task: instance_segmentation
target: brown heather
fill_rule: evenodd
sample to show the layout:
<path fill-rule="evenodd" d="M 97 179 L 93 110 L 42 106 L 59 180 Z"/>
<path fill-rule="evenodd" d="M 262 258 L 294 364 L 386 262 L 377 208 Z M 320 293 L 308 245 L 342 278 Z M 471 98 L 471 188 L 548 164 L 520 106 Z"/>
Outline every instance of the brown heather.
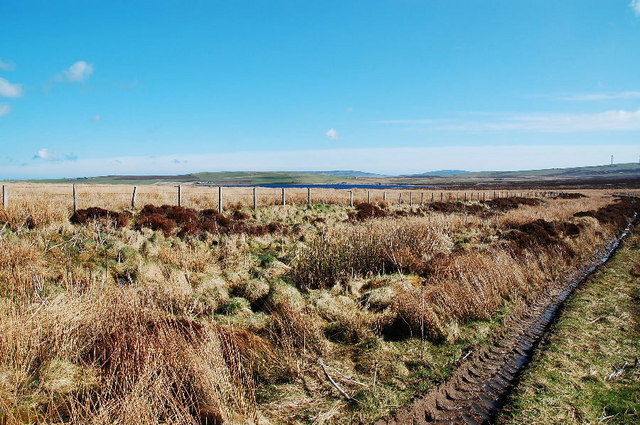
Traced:
<path fill-rule="evenodd" d="M 472 344 L 482 343 L 505 311 L 521 306 L 569 270 L 586 261 L 624 225 L 637 207 L 600 191 L 584 191 L 588 197 L 455 203 L 451 205 L 400 206 L 377 201 L 349 209 L 334 192 L 317 194 L 335 201 L 311 205 L 265 206 L 251 212 L 244 201 L 220 215 L 214 211 L 210 194 L 202 198 L 187 194 L 189 208 L 159 207 L 170 202 L 156 188 L 140 195 L 151 205 L 140 211 L 126 211 L 126 203 L 110 203 L 98 192 L 117 189 L 102 187 L 93 195 L 82 192 L 82 206 L 105 208 L 82 211 L 70 222 L 70 206 L 52 199 L 16 198 L 9 210 L 0 213 L 0 423 L 138 424 L 369 423 L 444 377 Z M 358 401 L 348 404 L 328 382 L 317 361 L 320 356 L 335 381 Z M 305 203 L 304 193 L 293 194 L 290 202 Z"/>

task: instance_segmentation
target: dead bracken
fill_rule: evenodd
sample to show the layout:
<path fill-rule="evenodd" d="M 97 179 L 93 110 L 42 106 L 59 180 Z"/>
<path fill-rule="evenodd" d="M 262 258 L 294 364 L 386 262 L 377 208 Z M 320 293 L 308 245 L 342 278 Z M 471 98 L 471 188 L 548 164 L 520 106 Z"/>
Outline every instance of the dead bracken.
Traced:
<path fill-rule="evenodd" d="M 106 224 L 110 224 L 118 228 L 127 226 L 131 218 L 131 214 L 126 212 L 117 212 L 95 207 L 77 210 L 70 219 L 71 223 L 85 225 L 92 222 L 100 222 Z"/>

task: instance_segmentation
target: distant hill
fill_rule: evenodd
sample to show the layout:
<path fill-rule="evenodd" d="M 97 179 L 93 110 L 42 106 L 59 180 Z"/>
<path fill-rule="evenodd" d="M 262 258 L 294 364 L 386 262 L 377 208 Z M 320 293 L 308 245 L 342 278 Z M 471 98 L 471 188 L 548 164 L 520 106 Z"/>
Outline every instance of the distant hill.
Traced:
<path fill-rule="evenodd" d="M 418 174 L 410 175 L 406 177 L 412 177 L 433 176 L 446 176 L 464 174 L 469 173 L 469 171 L 461 170 L 437 170 L 433 171 L 430 171 Z"/>
<path fill-rule="evenodd" d="M 636 163 L 625 163 L 625 164 L 564 168 L 557 168 L 536 170 L 508 171 L 476 172 L 465 175 L 471 177 L 508 178 L 556 178 L 563 179 L 588 178 L 588 179 L 599 178 L 640 177 L 640 164 Z"/>
<path fill-rule="evenodd" d="M 341 176 L 360 177 L 386 177 L 386 175 L 367 172 L 352 170 L 334 170 L 330 171 L 302 171 L 296 173 L 301 173 L 305 174 L 307 173 L 314 174 L 321 174 Z"/>
<path fill-rule="evenodd" d="M 634 163 L 625 164 L 532 170 L 471 172 L 458 174 L 442 175 L 417 175 L 391 178 L 387 180 L 391 183 L 401 185 L 426 185 L 431 187 L 450 188 L 464 188 L 469 187 L 489 189 L 494 188 L 523 187 L 521 188 L 546 187 L 550 188 L 565 187 L 622 187 L 635 188 L 640 187 L 640 164 Z"/>
<path fill-rule="evenodd" d="M 177 183 L 190 184 L 233 185 L 263 185 L 268 184 L 281 185 L 292 184 L 303 185 L 326 184 L 377 184 L 446 186 L 451 185 L 459 186 L 484 184 L 488 185 L 516 183 L 526 183 L 530 185 L 536 182 L 547 183 L 554 182 L 605 182 L 624 181 L 628 184 L 633 181 L 640 181 L 640 164 L 633 163 L 609 165 L 535 170 L 471 172 L 460 170 L 444 170 L 432 171 L 414 175 L 396 176 L 386 176 L 378 174 L 351 170 L 285 172 L 256 171 L 218 172 L 204 172 L 180 175 L 139 175 L 105 176 L 65 179 L 29 180 L 33 182 L 46 183 L 110 184 L 142 185 L 147 184 L 172 184 Z"/>

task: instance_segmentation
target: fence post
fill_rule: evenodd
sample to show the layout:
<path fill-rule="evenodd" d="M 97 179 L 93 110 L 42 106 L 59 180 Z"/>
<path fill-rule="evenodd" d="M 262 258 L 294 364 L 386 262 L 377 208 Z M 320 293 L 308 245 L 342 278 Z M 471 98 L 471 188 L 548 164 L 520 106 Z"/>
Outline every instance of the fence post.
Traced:
<path fill-rule="evenodd" d="M 383 201 L 386 201 L 387 199 L 387 195 L 386 191 L 383 191 Z"/>
<path fill-rule="evenodd" d="M 434 201 L 434 192 L 432 192 L 431 195 L 431 203 L 435 202 Z"/>
<path fill-rule="evenodd" d="M 349 203 L 350 207 L 353 207 L 353 190 L 349 190 Z"/>
<path fill-rule="evenodd" d="M 311 203 L 311 188 L 309 188 L 311 187 L 307 188 L 307 204 L 310 205 Z"/>
<path fill-rule="evenodd" d="M 464 193 L 464 200 L 466 203 L 467 199 L 467 195 L 465 191 Z"/>
<path fill-rule="evenodd" d="M 400 192 L 398 198 L 398 205 L 401 205 L 402 203 L 402 192 Z"/>
<path fill-rule="evenodd" d="M 370 191 L 367 191 L 367 203 L 371 203 L 371 200 Z"/>
<path fill-rule="evenodd" d="M 441 192 L 440 195 L 440 202 L 443 202 L 443 192 Z"/>
<path fill-rule="evenodd" d="M 8 186 L 4 185 L 2 187 L 2 188 L 3 209 L 7 209 L 9 204 L 8 195 Z"/>
<path fill-rule="evenodd" d="M 77 210 L 77 201 L 76 186 L 74 183 L 72 186 L 73 208 L 74 214 Z"/>
<path fill-rule="evenodd" d="M 135 185 L 133 188 L 131 203 L 131 208 L 134 209 L 135 209 L 136 204 L 136 200 L 137 188 Z"/>
<path fill-rule="evenodd" d="M 183 206 L 182 205 L 182 201 L 181 186 L 179 185 L 175 187 L 177 187 L 177 202 L 179 207 Z"/>
<path fill-rule="evenodd" d="M 253 189 L 253 209 L 256 210 L 257 210 L 257 189 L 255 186 Z"/>
<path fill-rule="evenodd" d="M 282 188 L 281 191 L 281 203 L 283 206 L 286 205 L 286 193 L 285 188 Z"/>
<path fill-rule="evenodd" d="M 219 186 L 218 189 L 218 211 L 219 213 L 223 213 L 223 190 L 222 186 Z"/>
<path fill-rule="evenodd" d="M 424 192 L 421 192 L 421 196 L 420 203 L 421 206 L 424 205 Z"/>
<path fill-rule="evenodd" d="M 413 192 L 410 191 L 409 194 L 409 206 L 411 207 L 413 204 Z"/>

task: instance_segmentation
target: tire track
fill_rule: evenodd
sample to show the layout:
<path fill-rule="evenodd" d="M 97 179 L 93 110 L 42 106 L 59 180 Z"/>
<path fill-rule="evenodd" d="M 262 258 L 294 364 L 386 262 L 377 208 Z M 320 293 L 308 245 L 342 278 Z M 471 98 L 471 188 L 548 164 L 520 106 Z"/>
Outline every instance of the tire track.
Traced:
<path fill-rule="evenodd" d="M 574 290 L 611 257 L 631 228 L 630 223 L 619 237 L 607 246 L 589 265 L 565 279 L 568 283 L 563 287 L 552 289 L 538 296 L 521 309 L 508 317 L 498 333 L 494 335 L 489 345 L 484 348 L 478 348 L 462 362 L 447 381 L 437 386 L 423 397 L 417 399 L 390 416 L 377 421 L 375 425 L 463 424 L 470 425 L 478 425 L 491 423 L 504 403 L 506 397 L 516 382 L 520 373 L 530 362 L 534 350 L 537 346 L 564 303 Z"/>

